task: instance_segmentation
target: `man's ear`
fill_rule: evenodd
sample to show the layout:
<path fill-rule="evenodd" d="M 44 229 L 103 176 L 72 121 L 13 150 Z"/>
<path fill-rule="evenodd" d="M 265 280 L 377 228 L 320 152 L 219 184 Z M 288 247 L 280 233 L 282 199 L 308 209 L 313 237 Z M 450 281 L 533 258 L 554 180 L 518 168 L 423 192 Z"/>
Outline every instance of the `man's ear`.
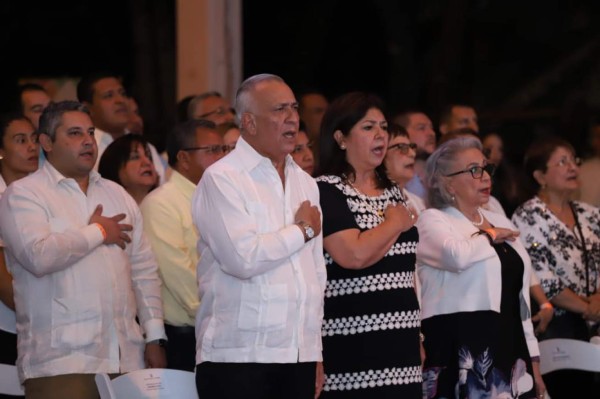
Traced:
<path fill-rule="evenodd" d="M 439 131 L 442 136 L 448 132 L 448 127 L 446 123 L 444 123 L 439 126 Z"/>
<path fill-rule="evenodd" d="M 256 135 L 256 122 L 255 117 L 252 113 L 247 112 L 243 114 L 242 113 L 241 122 L 241 126 L 244 132 L 250 135 Z"/>
<path fill-rule="evenodd" d="M 177 154 L 177 164 L 179 168 L 180 166 L 183 170 L 187 170 L 189 168 L 188 163 L 189 165 L 189 159 L 190 155 L 188 151 L 179 150 Z"/>
<path fill-rule="evenodd" d="M 53 147 L 53 143 L 50 137 L 45 133 L 40 133 L 38 137 L 39 143 L 43 150 L 47 152 L 51 152 Z"/>
<path fill-rule="evenodd" d="M 92 118 L 94 117 L 94 113 L 92 105 L 90 102 L 83 100 L 81 103 L 86 106 L 90 114 L 91 119 Z"/>

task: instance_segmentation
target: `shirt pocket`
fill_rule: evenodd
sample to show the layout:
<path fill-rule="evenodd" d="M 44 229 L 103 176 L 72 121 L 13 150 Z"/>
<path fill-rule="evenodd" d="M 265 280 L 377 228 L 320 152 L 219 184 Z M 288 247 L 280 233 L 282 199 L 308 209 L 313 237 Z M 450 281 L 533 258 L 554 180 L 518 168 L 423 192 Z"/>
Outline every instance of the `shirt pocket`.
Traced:
<path fill-rule="evenodd" d="M 71 298 L 54 298 L 52 304 L 52 321 L 51 344 L 53 348 L 79 348 L 99 343 L 101 334 L 101 306 L 99 300 L 81 297 L 73 297 Z"/>
<path fill-rule="evenodd" d="M 264 203 L 252 201 L 246 202 L 246 208 L 256 225 L 257 233 L 264 233 L 269 232 L 269 228 L 268 211 L 267 207 Z"/>
<path fill-rule="evenodd" d="M 288 292 L 286 284 L 245 284 L 242 286 L 240 310 L 238 318 L 238 326 L 241 330 L 262 331 L 282 329 L 285 327 L 287 321 L 288 301 Z"/>

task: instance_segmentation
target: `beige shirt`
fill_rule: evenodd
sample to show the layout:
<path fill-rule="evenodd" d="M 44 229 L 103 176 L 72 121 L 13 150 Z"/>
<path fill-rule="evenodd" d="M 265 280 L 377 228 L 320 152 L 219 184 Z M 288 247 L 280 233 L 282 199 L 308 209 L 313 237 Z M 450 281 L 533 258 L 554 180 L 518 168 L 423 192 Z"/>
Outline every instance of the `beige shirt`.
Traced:
<path fill-rule="evenodd" d="M 160 276 L 162 281 L 162 293 L 165 316 L 165 323 L 175 326 L 194 326 L 195 315 L 199 304 L 198 295 L 198 287 L 196 279 L 196 265 L 199 259 L 196 247 L 198 238 L 198 233 L 192 221 L 191 204 L 192 196 L 196 187 L 192 182 L 173 169 L 170 181 L 150 192 L 144 199 L 140 206 L 144 221 L 144 228 L 158 262 Z"/>

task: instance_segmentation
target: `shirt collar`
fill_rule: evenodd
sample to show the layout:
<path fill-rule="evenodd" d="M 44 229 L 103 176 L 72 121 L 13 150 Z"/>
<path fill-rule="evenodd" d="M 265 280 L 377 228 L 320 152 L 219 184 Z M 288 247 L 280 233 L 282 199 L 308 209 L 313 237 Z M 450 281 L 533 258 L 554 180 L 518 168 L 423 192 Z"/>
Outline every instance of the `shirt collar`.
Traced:
<path fill-rule="evenodd" d="M 235 151 L 244 169 L 251 170 L 261 165 L 269 165 L 273 168 L 273 165 L 270 159 L 261 155 L 246 141 L 241 137 L 237 140 Z M 292 167 L 298 167 L 289 153 L 285 158 L 285 168 Z"/>
<path fill-rule="evenodd" d="M 171 175 L 169 180 L 179 191 L 183 193 L 185 197 L 191 200 L 193 196 L 196 186 L 187 178 L 178 172 L 174 168 Z"/>
<path fill-rule="evenodd" d="M 75 181 L 74 179 L 66 177 L 61 173 L 47 160 L 43 163 L 42 168 L 52 183 L 57 185 L 64 181 L 68 181 L 70 180 Z M 89 176 L 89 183 L 90 185 L 94 184 L 100 180 L 101 176 L 96 170 L 91 170 Z"/>

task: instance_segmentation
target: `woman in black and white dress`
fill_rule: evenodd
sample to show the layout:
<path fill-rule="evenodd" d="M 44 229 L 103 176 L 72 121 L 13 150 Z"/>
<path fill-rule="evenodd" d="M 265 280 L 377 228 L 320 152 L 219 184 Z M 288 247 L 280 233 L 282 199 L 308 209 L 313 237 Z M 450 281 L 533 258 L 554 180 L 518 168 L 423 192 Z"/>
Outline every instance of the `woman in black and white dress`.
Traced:
<path fill-rule="evenodd" d="M 328 280 L 325 295 L 324 325 L 322 329 L 326 380 L 321 398 L 391 398 L 422 399 L 422 388 L 420 345 L 420 312 L 414 285 L 415 251 L 419 235 L 414 225 L 417 216 L 407 205 L 400 188 L 389 180 L 382 165 L 389 141 L 382 101 L 366 93 L 355 92 L 341 96 L 330 104 L 322 120 L 320 144 L 320 176 L 317 180 L 320 191 L 323 216 L 323 231 Z"/>

